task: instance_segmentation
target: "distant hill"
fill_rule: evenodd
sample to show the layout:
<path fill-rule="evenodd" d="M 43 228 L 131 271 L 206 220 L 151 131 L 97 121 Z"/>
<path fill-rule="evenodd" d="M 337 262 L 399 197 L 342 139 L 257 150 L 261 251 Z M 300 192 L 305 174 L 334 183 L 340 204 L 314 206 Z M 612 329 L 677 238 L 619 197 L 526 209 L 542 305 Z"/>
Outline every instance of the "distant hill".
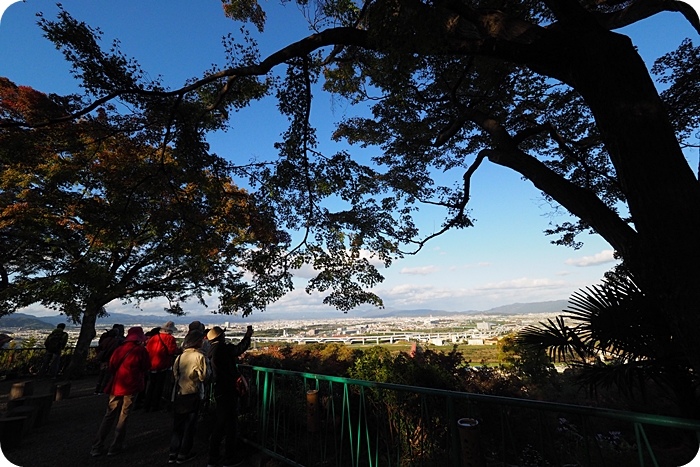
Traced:
<path fill-rule="evenodd" d="M 427 309 L 401 310 L 374 310 L 367 312 L 351 312 L 353 316 L 365 318 L 411 317 L 453 317 L 463 315 L 492 314 L 497 315 L 551 314 L 560 312 L 568 306 L 568 300 L 557 300 L 553 301 L 524 303 L 516 303 L 497 307 L 486 310 L 451 311 Z"/>
<path fill-rule="evenodd" d="M 528 303 L 516 303 L 498 307 L 487 310 L 481 313 L 490 314 L 512 315 L 531 314 L 558 313 L 567 308 L 569 304 L 568 300 L 556 300 L 554 301 Z"/>
<path fill-rule="evenodd" d="M 147 330 L 154 327 L 163 325 L 166 321 L 171 320 L 178 326 L 184 326 L 195 320 L 199 320 L 207 325 L 229 322 L 234 325 L 244 325 L 253 322 L 284 320 L 316 320 L 356 318 L 363 319 L 426 317 L 457 317 L 463 315 L 489 314 L 500 315 L 547 314 L 558 313 L 568 306 L 568 300 L 556 300 L 543 302 L 517 303 L 497 307 L 486 310 L 451 311 L 427 309 L 398 310 L 384 309 L 376 309 L 368 311 L 351 311 L 346 314 L 334 309 L 304 313 L 270 312 L 255 313 L 245 319 L 239 316 L 231 316 L 215 314 L 175 316 L 155 315 L 136 315 L 120 313 L 110 313 L 107 317 L 98 319 L 96 327 L 98 331 L 111 328 L 114 323 L 120 323 L 126 325 L 141 325 Z M 0 328 L 7 327 L 19 327 L 37 329 L 51 329 L 61 322 L 66 323 L 66 316 L 59 315 L 37 318 L 31 315 L 15 313 L 0 318 Z"/>
<path fill-rule="evenodd" d="M 31 315 L 20 313 L 15 313 L 1 317 L 0 318 L 0 329 L 9 328 L 21 328 L 25 329 L 48 330 L 55 328 L 57 323 L 51 323 L 48 318 L 38 318 Z"/>

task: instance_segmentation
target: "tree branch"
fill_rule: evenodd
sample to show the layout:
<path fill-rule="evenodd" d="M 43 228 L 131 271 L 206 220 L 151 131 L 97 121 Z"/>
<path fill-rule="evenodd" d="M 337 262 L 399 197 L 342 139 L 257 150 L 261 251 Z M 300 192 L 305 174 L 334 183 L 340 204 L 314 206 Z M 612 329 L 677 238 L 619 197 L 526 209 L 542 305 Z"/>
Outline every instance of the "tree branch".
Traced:
<path fill-rule="evenodd" d="M 635 23 L 664 11 L 675 12 L 680 12 L 700 35 L 700 20 L 695 9 L 685 2 L 670 0 L 645 0 L 643 1 L 635 1 L 625 8 L 611 13 L 594 13 L 599 24 L 607 29 L 612 30 L 621 28 Z"/>
<path fill-rule="evenodd" d="M 369 46 L 368 32 L 353 28 L 341 27 L 330 29 L 314 34 L 287 46 L 270 55 L 260 63 L 241 67 L 227 69 L 207 76 L 188 85 L 172 91 L 157 91 L 139 88 L 119 89 L 111 92 L 78 111 L 58 118 L 51 119 L 36 123 L 29 123 L 25 121 L 15 121 L 6 119 L 0 120 L 0 128 L 13 128 L 17 127 L 32 128 L 38 128 L 62 122 L 71 121 L 88 114 L 102 105 L 116 98 L 126 95 L 136 95 L 162 98 L 166 97 L 181 96 L 196 90 L 205 85 L 227 77 L 230 81 L 238 77 L 264 75 L 277 65 L 281 64 L 294 57 L 303 57 L 320 48 L 331 45 L 344 45 Z M 216 103 L 221 103 L 219 98 Z"/>
<path fill-rule="evenodd" d="M 452 228 L 458 226 L 471 225 L 471 221 L 465 218 L 465 213 L 466 207 L 470 199 L 470 190 L 471 178 L 488 154 L 487 151 L 481 151 L 477 156 L 475 160 L 469 167 L 463 176 L 463 193 L 461 198 L 457 204 L 449 207 L 457 209 L 457 213 L 448 220 L 439 231 L 434 233 L 419 241 L 415 242 L 418 246 L 417 250 L 409 253 L 414 254 L 419 252 L 428 241 L 443 234 Z M 444 206 L 446 204 L 439 204 Z"/>
<path fill-rule="evenodd" d="M 492 150 L 488 155 L 490 161 L 516 171 L 531 181 L 536 187 L 549 195 L 570 212 L 588 224 L 594 229 L 619 252 L 624 256 L 628 251 L 637 233 L 613 211 L 591 192 L 573 184 L 550 169 L 537 159 L 519 150 L 509 151 Z"/>

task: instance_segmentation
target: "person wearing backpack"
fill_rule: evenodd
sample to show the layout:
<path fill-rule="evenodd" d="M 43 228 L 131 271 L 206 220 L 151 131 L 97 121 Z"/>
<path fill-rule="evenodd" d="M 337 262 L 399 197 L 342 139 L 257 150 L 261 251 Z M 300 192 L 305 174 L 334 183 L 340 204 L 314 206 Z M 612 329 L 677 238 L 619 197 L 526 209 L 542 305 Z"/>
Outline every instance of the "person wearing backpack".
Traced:
<path fill-rule="evenodd" d="M 205 385 L 211 377 L 211 366 L 201 350 L 204 334 L 200 329 L 194 329 L 187 334 L 183 343 L 183 351 L 175 360 L 173 366 L 174 386 L 172 396 L 174 421 L 168 461 L 169 465 L 174 463 L 181 464 L 193 459 L 197 455 L 192 450 L 199 412 L 204 394 Z"/>
<path fill-rule="evenodd" d="M 112 329 L 106 331 L 100 336 L 97 348 L 96 359 L 100 364 L 98 377 L 94 394 L 102 394 L 105 386 L 108 382 L 111 376 L 108 367 L 111 356 L 114 351 L 124 341 L 124 326 L 121 324 L 114 324 Z"/>
<path fill-rule="evenodd" d="M 137 394 L 145 388 L 145 376 L 150 368 L 150 359 L 144 345 L 146 339 L 142 327 L 136 326 L 129 329 L 123 343 L 113 352 L 109 362 L 109 370 L 113 377 L 104 389 L 105 393 L 110 394 L 106 410 L 94 439 L 90 453 L 94 457 L 102 456 L 105 452 L 105 441 L 114 427 L 114 437 L 106 453 L 110 456 L 117 455 L 123 451 L 126 432 L 127 421 L 132 410 Z"/>
<path fill-rule="evenodd" d="M 225 467 L 242 465 L 243 461 L 237 446 L 238 442 L 237 426 L 239 393 L 237 386 L 237 381 L 241 375 L 237 367 L 238 359 L 250 346 L 253 332 L 253 327 L 249 325 L 243 338 L 236 344 L 226 342 L 224 330 L 216 325 L 208 331 L 207 338 L 210 343 L 209 358 L 212 366 L 214 381 L 213 395 L 215 402 L 214 420 L 209 441 L 208 466 L 221 466 Z M 223 456 L 220 456 L 220 449 L 223 440 Z"/>
<path fill-rule="evenodd" d="M 143 408 L 145 412 L 154 411 L 158 411 L 163 397 L 164 391 L 175 357 L 180 351 L 173 334 L 176 330 L 175 325 L 172 321 L 168 321 L 165 325 L 161 327 L 159 333 L 155 334 L 149 338 L 146 344 L 146 349 L 150 357 L 150 362 L 151 368 L 148 377 L 148 383 L 145 391 Z"/>
<path fill-rule="evenodd" d="M 68 339 L 68 334 L 64 331 L 65 327 L 65 323 L 59 323 L 56 328 L 47 337 L 44 342 L 44 346 L 46 351 L 39 374 L 41 376 L 47 375 L 53 378 L 57 376 L 60 366 L 60 358 L 62 350 L 66 347 Z"/>

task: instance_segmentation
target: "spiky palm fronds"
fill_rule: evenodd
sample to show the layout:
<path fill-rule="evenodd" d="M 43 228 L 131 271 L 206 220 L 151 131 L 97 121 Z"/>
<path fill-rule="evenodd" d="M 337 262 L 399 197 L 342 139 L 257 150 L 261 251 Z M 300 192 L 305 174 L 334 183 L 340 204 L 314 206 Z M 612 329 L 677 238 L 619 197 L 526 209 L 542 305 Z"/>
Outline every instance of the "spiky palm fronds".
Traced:
<path fill-rule="evenodd" d="M 600 284 L 584 288 L 574 293 L 569 301 L 570 305 L 560 316 L 523 329 L 516 337 L 517 342 L 529 348 L 545 350 L 551 358 L 581 369 L 578 382 L 591 388 L 615 386 L 627 395 L 632 395 L 634 388 L 643 390 L 646 381 L 651 380 L 671 388 L 679 400 L 686 397 L 697 382 L 689 370 L 688 359 L 674 343 L 672 330 L 652 298 L 645 295 L 628 275 L 612 275 Z"/>
<path fill-rule="evenodd" d="M 569 327 L 566 323 L 566 316 L 557 316 L 554 321 L 548 319 L 546 323 L 539 323 L 541 327 L 533 326 L 528 326 L 521 331 L 516 338 L 517 342 L 527 348 L 540 349 L 544 349 L 551 358 L 556 361 L 584 361 L 593 355 L 593 349 L 582 340 L 577 331 L 577 327 Z"/>

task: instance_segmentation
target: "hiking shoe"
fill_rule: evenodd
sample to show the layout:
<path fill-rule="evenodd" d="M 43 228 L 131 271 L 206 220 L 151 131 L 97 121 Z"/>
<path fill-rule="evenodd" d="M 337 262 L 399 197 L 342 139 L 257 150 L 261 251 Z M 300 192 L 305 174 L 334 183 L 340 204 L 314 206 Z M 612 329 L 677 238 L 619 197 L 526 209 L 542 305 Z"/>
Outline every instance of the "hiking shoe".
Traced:
<path fill-rule="evenodd" d="M 90 455 L 93 457 L 97 457 L 102 456 L 105 452 L 103 448 L 95 447 L 93 447 L 90 452 Z"/>
<path fill-rule="evenodd" d="M 183 464 L 195 458 L 197 454 L 195 453 L 188 453 L 190 454 L 182 455 L 178 455 L 176 461 L 177 464 Z"/>
<path fill-rule="evenodd" d="M 170 455 L 169 453 L 168 464 L 175 464 L 177 460 L 177 454 L 171 453 Z"/>

